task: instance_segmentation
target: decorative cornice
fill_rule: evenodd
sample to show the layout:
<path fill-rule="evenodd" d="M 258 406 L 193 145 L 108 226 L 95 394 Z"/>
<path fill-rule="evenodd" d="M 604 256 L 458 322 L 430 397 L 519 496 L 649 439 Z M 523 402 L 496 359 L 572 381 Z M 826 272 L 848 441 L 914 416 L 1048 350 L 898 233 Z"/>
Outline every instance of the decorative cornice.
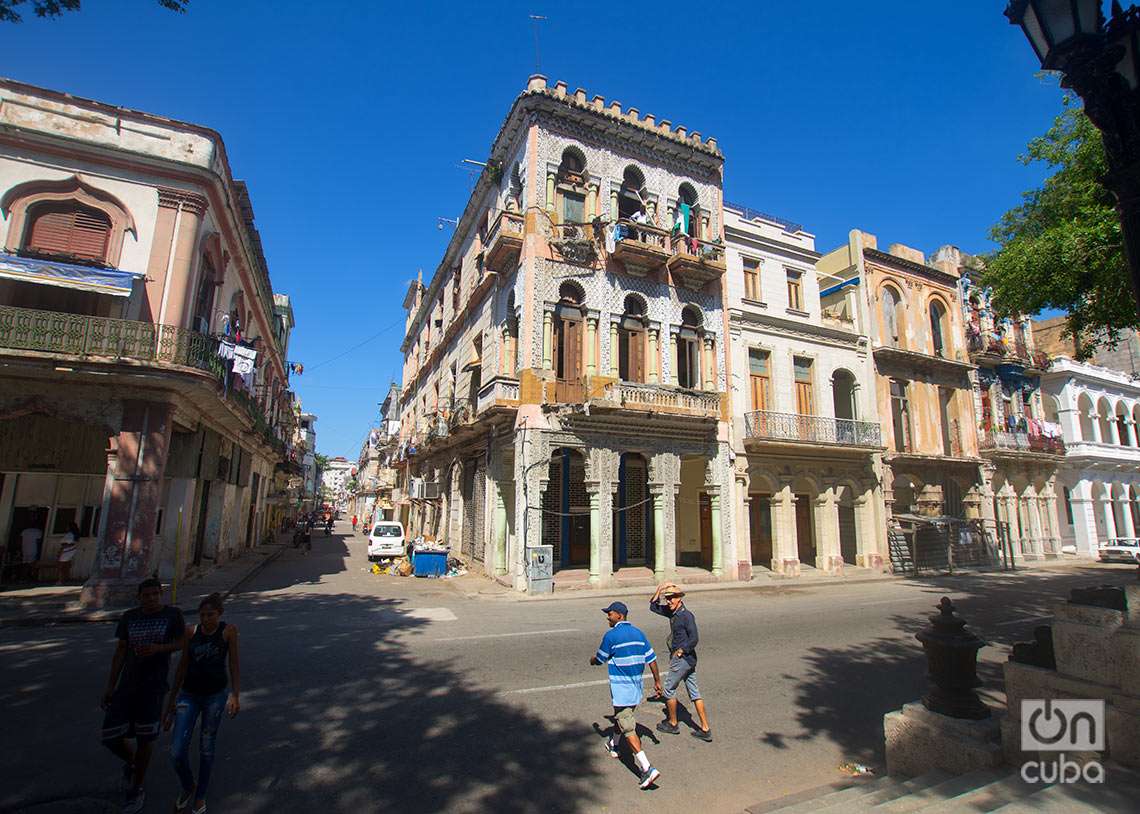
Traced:
<path fill-rule="evenodd" d="M 730 322 L 734 324 L 753 325 L 771 329 L 780 334 L 825 341 L 842 346 L 856 347 L 861 335 L 850 332 L 811 323 L 799 322 L 765 314 L 760 314 L 733 308 L 729 308 Z"/>
<path fill-rule="evenodd" d="M 180 207 L 194 214 L 200 215 L 204 214 L 209 205 L 206 196 L 187 190 L 167 187 L 157 187 L 159 208 L 171 208 L 176 209 Z"/>
<path fill-rule="evenodd" d="M 951 288 L 957 288 L 958 279 L 952 275 L 935 268 L 871 248 L 863 248 L 865 258 L 884 264 L 892 265 L 898 268 L 917 274 L 933 281 Z"/>
<path fill-rule="evenodd" d="M 726 222 L 725 231 L 726 245 L 740 247 L 746 243 L 751 248 L 785 255 L 792 259 L 804 262 L 812 266 L 821 258 L 822 254 L 816 251 L 793 245 L 740 229 Z"/>

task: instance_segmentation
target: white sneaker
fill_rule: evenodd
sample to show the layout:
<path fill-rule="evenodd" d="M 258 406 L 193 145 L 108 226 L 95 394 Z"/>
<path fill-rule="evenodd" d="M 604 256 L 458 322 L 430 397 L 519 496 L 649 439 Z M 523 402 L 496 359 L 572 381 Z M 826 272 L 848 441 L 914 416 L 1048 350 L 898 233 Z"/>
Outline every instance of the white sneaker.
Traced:
<path fill-rule="evenodd" d="M 605 750 L 609 757 L 614 758 L 619 758 L 619 754 L 616 748 L 612 743 L 608 737 L 604 742 L 604 746 Z"/>
<path fill-rule="evenodd" d="M 641 775 L 639 785 L 641 789 L 648 789 L 660 776 L 660 772 L 655 768 L 651 766 L 648 770 Z"/>

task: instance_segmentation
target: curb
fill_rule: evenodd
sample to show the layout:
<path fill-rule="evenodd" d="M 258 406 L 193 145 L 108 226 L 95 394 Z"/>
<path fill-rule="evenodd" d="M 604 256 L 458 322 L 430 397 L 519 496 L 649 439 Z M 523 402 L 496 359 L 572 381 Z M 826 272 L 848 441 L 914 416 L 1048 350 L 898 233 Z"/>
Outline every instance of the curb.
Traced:
<path fill-rule="evenodd" d="M 117 622 L 123 612 L 130 608 L 121 608 L 114 610 L 104 610 L 47 615 L 32 614 L 26 617 L 12 618 L 0 618 L 0 629 L 8 627 L 32 627 L 67 624 L 84 624 Z M 224 599 L 228 599 L 267 566 L 283 554 L 287 546 L 283 544 L 278 546 L 277 550 L 268 554 L 260 562 L 253 566 L 226 590 L 221 592 Z M 182 608 L 184 615 L 188 612 L 186 608 Z M 197 609 L 191 608 L 191 612 Z"/>

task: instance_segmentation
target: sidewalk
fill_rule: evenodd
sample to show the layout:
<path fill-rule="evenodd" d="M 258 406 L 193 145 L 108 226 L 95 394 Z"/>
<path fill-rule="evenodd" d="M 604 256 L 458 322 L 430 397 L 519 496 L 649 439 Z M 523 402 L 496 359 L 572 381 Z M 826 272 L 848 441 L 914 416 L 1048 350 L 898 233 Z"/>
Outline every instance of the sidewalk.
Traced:
<path fill-rule="evenodd" d="M 679 573 L 676 579 L 684 585 L 686 592 L 746 590 L 774 591 L 882 582 L 907 579 L 914 580 L 945 577 L 965 578 L 992 575 L 1014 576 L 1034 571 L 1097 567 L 1100 563 L 1089 558 L 1072 558 L 1019 562 L 1013 570 L 989 569 L 957 569 L 953 575 L 943 572 L 914 575 L 898 575 L 849 566 L 841 577 L 806 569 L 800 577 L 784 578 L 757 569 L 750 581 L 696 582 L 686 578 L 686 573 Z M 622 580 L 619 576 L 609 587 L 593 587 L 579 574 L 574 572 L 560 577 L 559 571 L 554 574 L 554 593 L 532 595 L 514 590 L 506 577 L 492 578 L 472 572 L 474 578 L 453 586 L 467 598 L 515 601 L 549 601 L 621 596 L 651 596 L 657 588 L 651 576 Z"/>
<path fill-rule="evenodd" d="M 0 627 L 103 622 L 116 621 L 126 608 L 88 610 L 78 606 L 82 585 L 44 585 L 0 591 Z M 189 616 L 194 614 L 201 599 L 216 591 L 227 598 L 258 572 L 282 554 L 291 538 L 291 533 L 279 534 L 275 544 L 254 546 L 239 557 L 178 585 L 177 603 L 171 602 L 171 586 L 165 586 L 164 597 L 169 604 L 176 604 Z"/>

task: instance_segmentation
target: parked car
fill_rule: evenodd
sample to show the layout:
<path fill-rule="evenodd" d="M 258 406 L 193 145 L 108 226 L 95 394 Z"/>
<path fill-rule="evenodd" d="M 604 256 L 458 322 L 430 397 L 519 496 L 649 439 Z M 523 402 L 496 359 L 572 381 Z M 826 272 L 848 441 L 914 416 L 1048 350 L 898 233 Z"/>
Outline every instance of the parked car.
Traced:
<path fill-rule="evenodd" d="M 369 536 L 368 551 L 368 557 L 371 562 L 384 558 L 390 558 L 404 556 L 406 547 L 403 528 L 398 522 L 390 521 L 377 521 L 374 526 Z"/>
<path fill-rule="evenodd" d="M 1131 564 L 1140 563 L 1140 539 L 1115 539 L 1099 545 L 1099 560 L 1103 562 L 1123 562 Z"/>

